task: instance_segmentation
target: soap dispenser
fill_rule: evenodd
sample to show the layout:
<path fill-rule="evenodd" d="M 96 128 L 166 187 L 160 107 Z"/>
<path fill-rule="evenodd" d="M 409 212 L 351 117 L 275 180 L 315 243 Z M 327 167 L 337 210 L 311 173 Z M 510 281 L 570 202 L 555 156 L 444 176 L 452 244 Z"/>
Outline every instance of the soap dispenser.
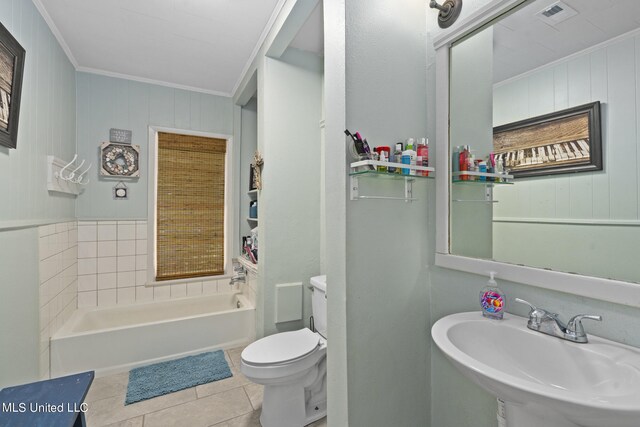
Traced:
<path fill-rule="evenodd" d="M 489 272 L 490 278 L 486 286 L 480 293 L 480 302 L 483 316 L 493 319 L 501 320 L 503 317 L 506 299 L 505 294 L 498 286 L 495 280 L 495 272 Z"/>

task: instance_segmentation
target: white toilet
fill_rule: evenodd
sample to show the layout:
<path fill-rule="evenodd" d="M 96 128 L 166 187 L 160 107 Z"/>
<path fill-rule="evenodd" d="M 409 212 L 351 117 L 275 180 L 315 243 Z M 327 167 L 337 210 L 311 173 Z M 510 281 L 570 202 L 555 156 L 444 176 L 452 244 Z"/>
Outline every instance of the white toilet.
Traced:
<path fill-rule="evenodd" d="M 262 427 L 302 427 L 326 416 L 326 353 L 327 349 L 326 330 L 326 275 L 313 277 L 310 281 L 313 287 L 312 308 L 316 332 L 306 328 L 297 331 L 280 333 L 263 338 L 247 346 L 242 353 L 241 372 L 251 381 L 265 386 L 260 420 Z"/>

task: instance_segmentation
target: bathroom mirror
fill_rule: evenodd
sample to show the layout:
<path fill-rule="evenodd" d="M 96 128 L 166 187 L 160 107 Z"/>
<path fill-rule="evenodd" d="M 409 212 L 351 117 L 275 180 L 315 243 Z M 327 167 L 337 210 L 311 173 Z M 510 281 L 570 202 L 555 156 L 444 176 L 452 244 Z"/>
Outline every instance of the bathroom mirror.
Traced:
<path fill-rule="evenodd" d="M 453 44 L 449 52 L 449 165 L 454 173 L 450 183 L 449 254 L 628 282 L 640 282 L 640 188 L 640 3 L 636 0 L 537 0 L 524 2 L 520 6 Z M 492 182 L 493 177 L 456 181 L 456 169 L 460 167 L 457 147 L 470 146 L 472 156 L 491 165 L 491 153 L 499 153 L 495 140 L 495 129 L 506 129 L 508 125 L 598 103 L 599 113 L 588 120 L 596 120 L 601 143 L 601 168 L 577 168 L 561 174 L 542 173 L 526 176 L 515 176 L 511 183 Z M 587 154 L 585 143 L 591 142 L 587 133 L 570 137 L 557 130 L 555 139 L 516 151 L 519 164 L 533 165 L 556 158 L 567 161 Z M 522 136 L 516 136 L 515 142 L 523 142 Z"/>

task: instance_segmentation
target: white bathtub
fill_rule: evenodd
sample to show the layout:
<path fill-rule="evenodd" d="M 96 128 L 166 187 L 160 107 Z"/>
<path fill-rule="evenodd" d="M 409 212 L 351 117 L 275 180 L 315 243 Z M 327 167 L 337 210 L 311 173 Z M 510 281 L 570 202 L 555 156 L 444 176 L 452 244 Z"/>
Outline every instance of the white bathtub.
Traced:
<path fill-rule="evenodd" d="M 238 293 L 224 293 L 216 295 L 125 306 L 77 310 L 56 334 L 51 337 L 50 360 L 52 377 L 94 369 L 97 375 L 104 375 L 128 370 L 133 367 L 190 354 L 244 345 L 255 340 L 255 309 L 245 295 Z"/>

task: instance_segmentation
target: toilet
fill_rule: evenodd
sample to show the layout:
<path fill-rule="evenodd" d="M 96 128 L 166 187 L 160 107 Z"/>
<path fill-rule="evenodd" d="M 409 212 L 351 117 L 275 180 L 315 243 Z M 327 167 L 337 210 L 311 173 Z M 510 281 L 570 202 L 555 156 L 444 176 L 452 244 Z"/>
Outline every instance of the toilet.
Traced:
<path fill-rule="evenodd" d="M 247 346 L 241 354 L 241 372 L 251 381 L 264 386 L 264 392 L 260 422 L 263 427 L 302 427 L 326 416 L 326 353 L 327 349 L 326 286 L 326 275 L 310 278 L 313 291 L 312 298 L 312 309 L 316 333 L 307 328 L 296 331 L 280 333 L 265 337 Z"/>

